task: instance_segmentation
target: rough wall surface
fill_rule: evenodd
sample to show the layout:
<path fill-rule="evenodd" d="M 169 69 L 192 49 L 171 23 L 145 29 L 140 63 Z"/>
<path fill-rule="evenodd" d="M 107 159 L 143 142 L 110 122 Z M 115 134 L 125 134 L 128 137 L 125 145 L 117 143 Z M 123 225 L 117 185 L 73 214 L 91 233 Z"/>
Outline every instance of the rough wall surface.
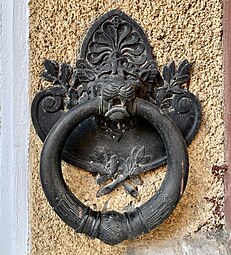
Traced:
<path fill-rule="evenodd" d="M 166 239 L 159 239 L 154 242 L 146 242 L 141 246 L 133 245 L 129 247 L 126 254 L 129 255 L 228 255 L 226 247 L 224 243 L 224 239 L 217 235 L 216 236 L 200 234 L 196 234 L 189 237 L 186 237 L 181 240 L 177 239 L 171 238 L 171 243 Z"/>
<path fill-rule="evenodd" d="M 42 62 L 46 59 L 54 59 L 61 62 L 68 62 L 74 65 L 79 47 L 86 30 L 96 17 L 115 8 L 119 8 L 134 19 L 142 26 L 148 37 L 160 67 L 174 58 L 177 62 L 185 58 L 194 63 L 190 87 L 190 91 L 197 95 L 201 101 L 203 114 L 202 124 L 199 132 L 189 147 L 190 171 L 189 179 L 185 194 L 171 217 L 155 230 L 148 234 L 134 241 L 128 241 L 116 246 L 111 247 L 100 242 L 76 233 L 62 222 L 49 206 L 42 191 L 39 179 L 39 160 L 42 144 L 32 128 L 31 133 L 30 153 L 31 157 L 31 187 L 30 204 L 31 240 L 31 254 L 47 255 L 102 254 L 109 255 L 129 253 L 129 249 L 135 244 L 141 246 L 143 242 L 154 242 L 158 239 L 171 240 L 179 239 L 199 233 L 214 233 L 223 226 L 223 189 L 222 172 L 218 166 L 224 165 L 223 146 L 223 110 L 222 101 L 223 97 L 222 82 L 222 47 L 221 43 L 222 29 L 222 0 L 209 1 L 205 0 L 158 0 L 154 1 L 144 0 L 109 1 L 95 0 L 50 0 L 44 1 L 30 0 L 30 62 L 31 84 L 31 98 L 43 87 L 48 85 L 40 80 L 40 74 L 43 69 Z M 96 204 L 98 209 L 102 209 L 105 202 L 109 200 L 108 209 L 122 210 L 132 199 L 121 189 L 116 190 L 113 194 L 100 198 L 95 198 L 95 193 L 98 188 L 92 175 L 82 170 L 63 164 L 63 173 L 70 188 L 82 201 L 91 206 Z M 164 168 L 160 168 L 156 173 L 149 172 L 141 176 L 144 184 L 139 191 L 140 195 L 137 200 L 133 200 L 133 206 L 138 206 L 149 198 L 159 185 L 164 175 Z"/>

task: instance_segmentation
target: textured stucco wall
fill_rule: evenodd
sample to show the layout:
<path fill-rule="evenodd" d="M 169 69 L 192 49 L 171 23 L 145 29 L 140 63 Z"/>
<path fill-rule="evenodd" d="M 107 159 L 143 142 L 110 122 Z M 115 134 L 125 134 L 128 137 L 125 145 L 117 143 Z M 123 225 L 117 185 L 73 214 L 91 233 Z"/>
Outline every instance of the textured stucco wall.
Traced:
<path fill-rule="evenodd" d="M 155 243 L 157 239 L 178 239 L 198 233 L 214 232 L 223 227 L 223 185 L 222 178 L 218 178 L 212 169 L 214 165 L 224 165 L 223 133 L 222 50 L 221 38 L 222 34 L 222 0 L 209 1 L 205 0 L 192 0 L 188 1 L 176 0 L 158 0 L 154 1 L 142 0 L 113 1 L 91 0 L 78 1 L 72 0 L 50 0 L 44 1 L 30 0 L 30 61 L 31 83 L 31 99 L 46 83 L 40 80 L 40 74 L 43 69 L 42 63 L 45 58 L 70 63 L 74 65 L 79 47 L 86 30 L 96 17 L 114 8 L 119 8 L 134 19 L 142 26 L 148 37 L 160 67 L 173 59 L 179 61 L 185 58 L 194 63 L 190 86 L 190 90 L 201 100 L 203 115 L 202 124 L 199 132 L 189 147 L 190 171 L 188 184 L 184 195 L 177 208 L 169 219 L 164 222 L 159 228 L 144 236 L 134 241 L 128 241 L 113 247 L 104 244 L 98 240 L 92 240 L 75 232 L 64 224 L 52 210 L 48 204 L 42 191 L 39 179 L 39 157 L 42 144 L 32 128 L 31 133 L 30 154 L 31 178 L 30 213 L 31 235 L 31 255 L 45 255 L 57 254 L 67 255 L 82 254 L 86 255 L 95 254 L 124 254 L 129 246 L 140 245 L 146 241 Z M 122 210 L 132 199 L 120 188 L 111 195 L 96 199 L 95 194 L 97 186 L 93 177 L 88 173 L 63 164 L 65 178 L 72 191 L 83 201 L 89 205 L 97 204 L 99 210 L 110 197 L 109 209 Z M 150 172 L 141 176 L 144 182 L 139 198 L 133 202 L 136 206 L 149 198 L 159 185 L 164 174 L 164 168 L 160 168 L 157 173 Z"/>

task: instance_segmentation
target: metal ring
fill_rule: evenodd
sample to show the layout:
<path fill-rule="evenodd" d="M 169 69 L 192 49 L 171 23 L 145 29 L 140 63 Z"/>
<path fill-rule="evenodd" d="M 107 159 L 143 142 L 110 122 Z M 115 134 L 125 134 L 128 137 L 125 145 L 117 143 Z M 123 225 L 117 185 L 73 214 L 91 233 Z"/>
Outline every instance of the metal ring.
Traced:
<path fill-rule="evenodd" d="M 167 157 L 167 171 L 164 179 L 158 191 L 145 203 L 131 212 L 120 213 L 115 211 L 110 211 L 103 213 L 99 211 L 95 211 L 86 206 L 74 196 L 67 186 L 63 178 L 61 168 L 61 157 L 63 148 L 66 140 L 75 127 L 87 118 L 94 115 L 99 114 L 101 99 L 98 97 L 75 107 L 68 111 L 54 126 L 47 137 L 45 141 L 41 156 L 40 173 L 41 180 L 44 192 L 51 206 L 63 221 L 78 232 L 83 233 L 93 238 L 97 238 L 108 244 L 117 244 L 128 239 L 133 239 L 142 234 L 149 232 L 164 221 L 172 212 L 181 198 L 185 188 L 188 176 L 188 160 L 186 144 L 179 130 L 169 117 L 162 112 L 158 107 L 148 102 L 137 98 L 134 102 L 134 106 L 137 114 L 145 118 L 157 129 L 160 134 L 166 149 Z"/>

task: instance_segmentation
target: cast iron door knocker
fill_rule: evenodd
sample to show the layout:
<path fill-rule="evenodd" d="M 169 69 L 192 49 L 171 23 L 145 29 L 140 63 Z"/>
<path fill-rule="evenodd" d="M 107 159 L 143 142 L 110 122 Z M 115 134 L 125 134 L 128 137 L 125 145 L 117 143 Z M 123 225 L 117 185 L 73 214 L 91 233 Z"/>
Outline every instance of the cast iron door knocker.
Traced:
<path fill-rule="evenodd" d="M 184 85 L 189 82 L 191 65 L 187 60 L 182 61 L 176 68 L 174 61 L 164 66 L 162 75 L 159 71 L 146 37 L 140 26 L 136 22 L 119 10 L 112 10 L 96 20 L 87 32 L 75 68 L 67 64 L 49 60 L 44 60 L 45 72 L 41 75 L 44 79 L 53 83 L 52 87 L 40 91 L 35 97 L 32 104 L 32 117 L 34 126 L 39 136 L 44 142 L 41 158 L 40 173 L 42 187 L 49 202 L 61 219 L 79 233 L 84 233 L 93 238 L 98 238 L 109 245 L 117 244 L 127 239 L 132 239 L 150 231 L 163 222 L 172 212 L 181 198 L 187 182 L 189 165 L 186 144 L 190 143 L 198 130 L 200 122 L 200 105 L 198 100 Z M 63 179 L 61 168 L 61 159 L 71 164 L 80 167 L 97 175 L 97 183 L 101 186 L 95 196 L 99 197 L 111 192 L 120 184 L 135 198 L 138 194 L 136 186 L 142 184 L 139 174 L 155 168 L 167 162 L 167 169 L 165 177 L 158 191 L 146 202 L 134 210 L 121 213 L 114 211 L 95 211 L 85 205 L 76 197 L 72 193 Z"/>

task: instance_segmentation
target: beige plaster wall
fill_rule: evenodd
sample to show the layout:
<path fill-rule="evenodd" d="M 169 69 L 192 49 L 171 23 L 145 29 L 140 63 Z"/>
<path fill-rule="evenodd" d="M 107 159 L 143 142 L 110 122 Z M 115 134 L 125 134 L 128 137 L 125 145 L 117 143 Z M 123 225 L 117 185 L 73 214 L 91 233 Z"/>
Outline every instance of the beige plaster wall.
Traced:
<path fill-rule="evenodd" d="M 30 62 L 31 84 L 31 99 L 47 83 L 40 81 L 40 74 L 43 69 L 42 62 L 46 59 L 54 59 L 61 62 L 68 62 L 74 65 L 79 47 L 86 30 L 96 17 L 114 8 L 119 8 L 138 22 L 146 32 L 160 67 L 173 59 L 179 61 L 185 58 L 194 63 L 194 67 L 190 84 L 190 90 L 199 97 L 202 105 L 203 117 L 199 133 L 189 147 L 190 171 L 188 184 L 184 195 L 177 208 L 169 219 L 154 231 L 134 241 L 128 241 L 116 246 L 111 247 L 97 240 L 92 240 L 82 234 L 77 234 L 62 222 L 51 209 L 42 191 L 39 179 L 39 157 L 42 145 L 33 128 L 31 130 L 30 153 L 31 157 L 30 166 L 31 171 L 30 194 L 31 255 L 70 255 L 79 254 L 90 255 L 103 254 L 107 255 L 124 254 L 129 246 L 135 243 L 139 245 L 146 241 L 160 239 L 179 238 L 201 232 L 215 231 L 223 226 L 223 185 L 222 178 L 217 178 L 212 172 L 212 166 L 224 164 L 223 139 L 223 110 L 222 101 L 223 97 L 222 82 L 222 47 L 221 43 L 222 29 L 221 19 L 222 15 L 222 0 L 209 1 L 205 0 L 122 0 L 113 1 L 93 0 L 30 0 Z M 122 210 L 132 199 L 121 189 L 116 190 L 113 194 L 100 198 L 95 198 L 95 193 L 98 188 L 92 175 L 82 170 L 63 164 L 63 172 L 66 180 L 72 191 L 84 202 L 89 205 L 97 204 L 97 209 L 101 209 L 107 200 L 109 209 Z M 137 200 L 133 200 L 135 206 L 138 206 L 149 198 L 159 185 L 164 175 L 164 168 L 160 168 L 156 173 L 149 172 L 140 176 L 145 184 L 139 189 L 140 195 Z"/>

